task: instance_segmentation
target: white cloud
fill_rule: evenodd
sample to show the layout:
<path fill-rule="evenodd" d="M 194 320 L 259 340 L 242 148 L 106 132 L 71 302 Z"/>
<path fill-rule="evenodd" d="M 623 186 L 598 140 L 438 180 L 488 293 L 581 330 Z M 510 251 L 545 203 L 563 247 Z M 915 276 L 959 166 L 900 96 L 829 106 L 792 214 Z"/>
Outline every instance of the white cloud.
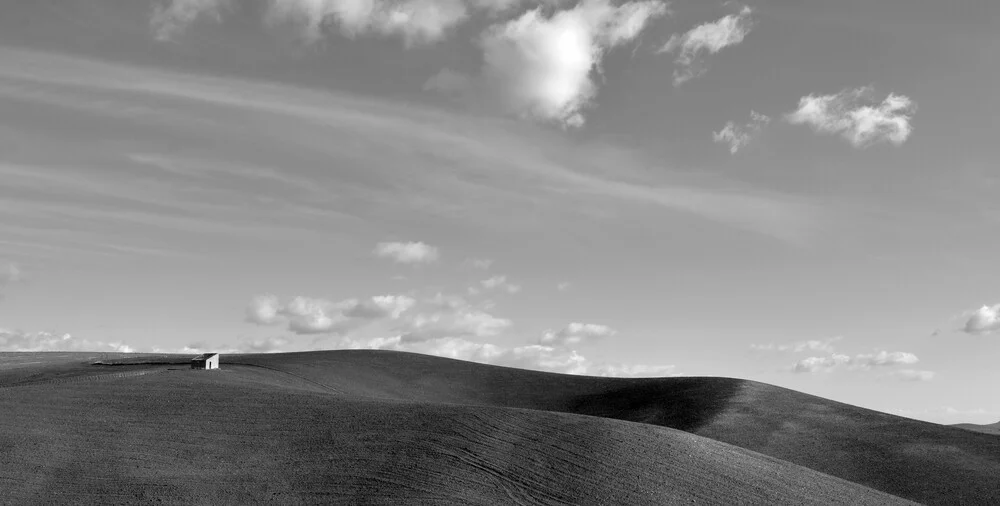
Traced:
<path fill-rule="evenodd" d="M 516 293 L 521 290 L 521 286 L 516 284 L 510 283 L 504 275 L 498 275 L 481 281 L 480 283 L 482 287 L 488 290 L 499 289 L 507 291 L 509 293 Z"/>
<path fill-rule="evenodd" d="M 621 364 L 604 364 L 591 369 L 588 374 L 596 376 L 617 377 L 659 377 L 680 376 L 680 374 L 675 372 L 676 366 L 672 365 L 653 366 L 638 364 L 629 365 Z"/>
<path fill-rule="evenodd" d="M 854 367 L 862 369 L 869 369 L 874 367 L 889 366 L 905 364 L 913 364 L 919 361 L 918 357 L 911 353 L 903 352 L 891 352 L 881 351 L 875 354 L 863 354 L 857 355 L 851 359 L 850 364 Z"/>
<path fill-rule="evenodd" d="M 556 287 L 558 291 L 564 291 L 568 290 L 571 286 L 571 284 L 567 282 L 559 282 Z"/>
<path fill-rule="evenodd" d="M 891 376 L 902 381 L 931 381 L 936 375 L 934 371 L 906 369 L 891 372 Z"/>
<path fill-rule="evenodd" d="M 543 334 L 540 340 L 541 345 L 556 346 L 567 346 L 581 344 L 592 341 L 612 337 L 618 334 L 616 330 L 608 326 L 596 324 L 575 322 L 558 331 L 548 331 Z"/>
<path fill-rule="evenodd" d="M 805 372 L 811 373 L 829 371 L 840 365 L 845 364 L 850 362 L 850 357 L 842 354 L 833 354 L 827 357 L 808 357 L 797 362 L 793 367 L 793 371 L 798 373 Z"/>
<path fill-rule="evenodd" d="M 297 27 L 300 35 L 307 42 L 316 42 L 325 36 L 323 29 L 336 25 L 342 35 L 352 38 L 361 35 L 370 34 L 402 38 L 407 46 L 435 42 L 444 38 L 451 29 L 464 22 L 470 15 L 464 0 L 270 0 L 264 19 L 270 24 L 289 23 Z"/>
<path fill-rule="evenodd" d="M 399 318 L 401 314 L 414 306 L 415 300 L 409 296 L 401 295 L 387 295 L 383 296 L 375 296 L 366 300 L 352 300 L 343 313 L 345 316 L 353 318 L 372 319 L 390 318 L 394 319 Z"/>
<path fill-rule="evenodd" d="M 470 258 L 463 261 L 463 266 L 475 269 L 484 270 L 488 270 L 492 266 L 494 262 L 492 259 L 480 258 Z"/>
<path fill-rule="evenodd" d="M 420 313 L 407 320 L 399 329 L 402 333 L 403 342 L 416 342 L 455 337 L 475 337 L 480 338 L 497 336 L 511 326 L 512 322 L 508 319 L 500 318 L 481 310 L 463 306 L 452 310 L 429 313 Z"/>
<path fill-rule="evenodd" d="M 650 22 L 667 14 L 666 4 L 654 0 L 630 2 L 615 6 L 608 0 L 583 0 L 572 8 L 546 15 L 541 7 L 526 12 L 515 19 L 491 26 L 480 37 L 484 63 L 479 76 L 474 78 L 447 69 L 431 78 L 424 87 L 448 91 L 470 90 L 498 103 L 507 111 L 520 117 L 559 124 L 564 127 L 581 127 L 585 122 L 584 111 L 591 106 L 597 93 L 597 86 L 591 77 L 595 71 L 600 72 L 601 62 L 607 50 L 633 41 Z"/>
<path fill-rule="evenodd" d="M 336 29 L 341 35 L 351 38 L 369 34 L 402 39 L 407 46 L 435 42 L 444 38 L 451 30 L 469 18 L 469 8 L 463 0 L 265 0 L 264 22 L 273 27 L 284 25 L 293 26 L 301 40 L 313 44 L 326 36 L 325 30 Z M 199 18 L 206 17 L 220 22 L 224 10 L 236 7 L 244 8 L 252 2 L 241 0 L 160 0 L 154 7 L 150 21 L 155 37 L 162 41 L 174 39 Z M 470 5 L 484 10 L 495 11 L 492 2 L 478 2 Z"/>
<path fill-rule="evenodd" d="M 400 336 L 362 341 L 344 338 L 338 345 L 342 348 L 367 349 L 386 349 L 400 351 L 407 351 L 495 365 L 568 374 L 604 376 L 637 377 L 648 377 L 677 376 L 672 365 L 657 366 L 614 364 L 596 364 L 574 350 L 559 346 L 529 345 L 507 348 L 488 343 L 476 342 L 458 337 L 444 337 L 419 341 L 408 341 Z"/>
<path fill-rule="evenodd" d="M 725 143 L 729 145 L 731 154 L 735 154 L 741 149 L 747 146 L 762 129 L 765 126 L 770 123 L 771 117 L 751 111 L 751 120 L 747 123 L 743 125 L 737 125 L 732 121 L 727 122 L 723 129 L 718 132 L 713 132 L 713 141 L 717 143 Z"/>
<path fill-rule="evenodd" d="M 323 299 L 297 296 L 283 304 L 274 294 L 255 296 L 247 307 L 246 320 L 259 325 L 287 324 L 287 329 L 297 334 L 343 333 L 381 319 L 397 319 L 414 305 L 415 301 L 410 297 L 403 295 L 391 295 L 375 296 L 364 300 L 352 299 L 336 302 Z"/>
<path fill-rule="evenodd" d="M 833 353 L 834 349 L 832 344 L 842 339 L 842 336 L 837 336 L 824 340 L 812 340 L 802 341 L 785 344 L 752 344 L 750 349 L 761 351 L 796 352 L 811 351 Z"/>
<path fill-rule="evenodd" d="M 223 10 L 231 6 L 232 0 L 161 0 L 154 4 L 150 20 L 150 25 L 157 40 L 165 41 L 173 39 L 180 35 L 189 25 L 202 16 L 212 19 L 217 22 L 221 21 L 221 15 Z"/>
<path fill-rule="evenodd" d="M 705 73 L 707 69 L 702 57 L 704 53 L 714 54 L 726 47 L 740 44 L 755 25 L 751 19 L 752 9 L 745 5 L 738 14 L 728 15 L 714 22 L 707 23 L 697 26 L 681 36 L 674 35 L 657 51 L 661 53 L 679 51 L 675 63 L 677 67 L 673 72 L 674 86 L 678 86 Z"/>
<path fill-rule="evenodd" d="M 989 334 L 1000 331 L 1000 303 L 992 306 L 983 306 L 977 310 L 966 313 L 968 319 L 961 331 L 971 334 L 982 335 Z"/>
<path fill-rule="evenodd" d="M 84 339 L 77 338 L 68 333 L 60 334 L 48 332 L 38 332 L 30 333 L 10 330 L 0 329 L 0 351 L 25 352 L 56 351 L 82 351 L 130 353 L 134 351 L 132 348 L 120 342 L 91 341 Z"/>
<path fill-rule="evenodd" d="M 247 308 L 246 320 L 252 323 L 263 325 L 269 325 L 280 321 L 281 304 L 276 296 L 269 294 L 254 296 Z"/>
<path fill-rule="evenodd" d="M 844 365 L 853 370 L 869 370 L 874 368 L 901 365 L 910 365 L 919 361 L 918 357 L 911 353 L 903 352 L 892 352 L 880 351 L 874 354 L 859 354 L 852 357 L 844 354 L 831 353 L 830 355 L 822 357 L 807 357 L 797 362 L 792 368 L 793 372 L 804 373 L 828 372 Z M 903 376 L 917 374 L 914 372 L 902 373 Z M 924 375 L 929 374 L 933 377 L 933 372 L 923 371 Z"/>
<path fill-rule="evenodd" d="M 409 264 L 418 263 L 430 263 L 436 261 L 439 257 L 439 252 L 437 248 L 421 242 L 382 242 L 377 245 L 373 252 L 377 256 L 383 258 L 389 258 L 398 263 L 405 263 Z"/>
<path fill-rule="evenodd" d="M 875 144 L 887 142 L 897 146 L 903 144 L 912 132 L 910 121 L 916 110 L 916 104 L 908 97 L 891 93 L 879 104 L 874 99 L 874 88 L 867 86 L 830 95 L 809 95 L 801 98 L 797 110 L 784 116 L 790 124 L 808 124 L 818 133 L 839 134 L 857 148 L 864 148 Z"/>

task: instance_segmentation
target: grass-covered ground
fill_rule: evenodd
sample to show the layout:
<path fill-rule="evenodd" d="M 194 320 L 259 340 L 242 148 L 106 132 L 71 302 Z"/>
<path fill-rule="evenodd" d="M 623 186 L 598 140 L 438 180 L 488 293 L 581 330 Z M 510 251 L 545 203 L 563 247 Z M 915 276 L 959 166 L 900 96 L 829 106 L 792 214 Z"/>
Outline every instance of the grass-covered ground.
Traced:
<path fill-rule="evenodd" d="M 23 504 L 148 503 L 433 504 L 901 504 L 900 495 L 930 504 L 998 504 L 1000 499 L 1000 438 L 868 411 L 768 385 L 722 378 L 611 379 L 538 373 L 404 353 L 365 351 L 340 351 L 223 357 L 220 371 L 191 371 L 187 355 L 136 365 L 149 357 L 115 357 L 124 365 L 98 366 L 101 357 L 83 354 L 0 354 L 0 503 Z"/>
<path fill-rule="evenodd" d="M 1000 436 L 1000 422 L 990 424 L 973 424 L 965 423 L 952 425 L 955 427 L 982 433 Z"/>

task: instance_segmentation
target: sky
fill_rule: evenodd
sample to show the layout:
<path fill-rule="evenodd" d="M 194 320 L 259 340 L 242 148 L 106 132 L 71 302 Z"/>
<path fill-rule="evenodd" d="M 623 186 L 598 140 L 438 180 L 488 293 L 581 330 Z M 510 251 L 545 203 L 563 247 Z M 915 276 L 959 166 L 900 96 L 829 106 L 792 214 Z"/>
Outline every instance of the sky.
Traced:
<path fill-rule="evenodd" d="M 0 11 L 0 351 L 264 352 L 354 348 L 403 350 L 547 371 L 608 376 L 726 376 L 757 380 L 873 409 L 941 423 L 1000 421 L 1000 285 L 995 262 L 1000 251 L 1000 173 L 996 118 L 1000 116 L 1000 4 L 989 0 L 763 0 L 746 2 L 622 0 L 10 0 Z"/>

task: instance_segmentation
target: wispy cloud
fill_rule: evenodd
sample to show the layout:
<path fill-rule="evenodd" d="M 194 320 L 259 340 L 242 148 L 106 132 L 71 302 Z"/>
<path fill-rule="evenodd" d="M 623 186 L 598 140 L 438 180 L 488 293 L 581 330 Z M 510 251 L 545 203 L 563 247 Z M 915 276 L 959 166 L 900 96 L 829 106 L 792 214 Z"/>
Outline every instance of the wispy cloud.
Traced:
<path fill-rule="evenodd" d="M 873 368 L 900 365 L 909 365 L 919 362 L 918 357 L 912 353 L 880 351 L 874 354 L 860 354 L 853 356 L 835 353 L 822 357 L 808 357 L 798 361 L 791 370 L 798 373 L 805 373 L 828 372 L 842 366 L 858 370 L 869 370 Z"/>
<path fill-rule="evenodd" d="M 740 44 L 753 28 L 754 23 L 751 17 L 752 9 L 744 5 L 738 13 L 725 16 L 713 22 L 705 23 L 694 28 L 682 35 L 674 34 L 657 52 L 677 52 L 673 77 L 674 86 L 678 86 L 705 73 L 708 65 L 704 63 L 704 55 L 717 53 L 726 47 Z"/>
<path fill-rule="evenodd" d="M 494 262 L 492 259 L 482 258 L 469 258 L 463 261 L 462 266 L 474 269 L 483 270 L 488 270 L 492 266 Z"/>
<path fill-rule="evenodd" d="M 675 182 L 669 168 L 625 181 L 620 177 L 652 162 L 618 148 L 570 146 L 565 139 L 499 122 L 487 123 L 404 102 L 371 99 L 335 92 L 320 92 L 280 85 L 190 75 L 30 51 L 0 49 L 0 77 L 27 84 L 10 92 L 21 98 L 26 90 L 50 87 L 59 92 L 40 98 L 64 108 L 72 105 L 58 98 L 66 93 L 99 94 L 103 109 L 121 111 L 137 104 L 158 103 L 154 116 L 130 119 L 130 132 L 153 134 L 153 128 L 169 128 L 179 139 L 211 137 L 227 150 L 177 157 L 131 149 L 120 156 L 146 171 L 110 172 L 106 153 L 74 153 L 93 157 L 92 182 L 120 187 L 139 176 L 155 178 L 138 187 L 150 190 L 128 203 L 128 213 L 63 202 L 47 206 L 50 211 L 64 205 L 67 217 L 122 220 L 134 215 L 136 222 L 229 235 L 244 232 L 271 237 L 287 236 L 309 227 L 313 235 L 320 232 L 318 217 L 343 219 L 414 211 L 482 223 L 502 217 L 484 206 L 504 192 L 504 219 L 536 220 L 510 207 L 508 199 L 531 199 L 541 207 L 554 199 L 601 197 L 607 200 L 590 204 L 613 206 L 616 213 L 641 211 L 650 205 L 666 212 L 679 212 L 799 243 L 816 227 L 820 209 L 799 199 L 717 179 L 700 186 Z M 365 172 L 309 173 L 314 156 L 346 161 L 344 150 L 359 144 L 368 145 Z M 247 113 L 275 126 L 264 135 L 250 130 L 237 137 L 231 134 Z M 170 208 L 168 212 L 137 211 L 143 200 Z M 413 150 L 433 154 L 433 163 L 414 162 Z M 402 161 L 421 164 L 418 171 L 395 172 Z M 406 193 L 385 182 L 402 180 L 409 185 Z M 171 119 L 166 123 L 149 123 L 161 112 Z M 178 188 L 191 189 L 184 201 L 177 201 Z M 267 160 L 284 167 L 270 176 Z M 64 171 L 68 189 L 79 178 Z M 25 209 L 14 205 L 9 211 L 25 214 Z"/>
<path fill-rule="evenodd" d="M 750 349 L 758 351 L 792 352 L 795 353 L 807 351 L 822 352 L 832 353 L 834 350 L 833 343 L 841 340 L 843 336 L 836 336 L 823 340 L 809 340 L 783 344 L 767 343 L 769 344 L 751 344 Z"/>
<path fill-rule="evenodd" d="M 298 296 L 282 303 L 277 296 L 267 294 L 254 297 L 246 309 L 246 320 L 251 323 L 262 325 L 287 324 L 287 329 L 296 334 L 340 334 L 355 330 L 372 322 L 385 319 L 398 319 L 403 313 L 414 305 L 415 300 L 405 295 L 392 295 L 376 296 L 365 299 L 349 299 L 335 302 L 327 299 Z"/>
<path fill-rule="evenodd" d="M 737 125 L 732 121 L 727 122 L 723 129 L 717 132 L 713 132 L 713 141 L 717 143 L 724 143 L 729 145 L 730 149 L 730 153 L 735 155 L 739 150 L 749 145 L 752 140 L 757 136 L 764 127 L 770 123 L 771 118 L 767 116 L 751 110 L 751 120 L 743 125 Z"/>
<path fill-rule="evenodd" d="M 75 337 L 67 332 L 62 334 L 44 331 L 40 332 L 26 332 L 4 329 L 0 329 L 0 351 L 23 352 L 58 351 L 131 352 L 135 350 L 121 342 L 112 342 L 92 341 Z"/>
<path fill-rule="evenodd" d="M 436 261 L 439 257 L 439 251 L 436 247 L 420 242 L 382 242 L 377 245 L 373 252 L 377 257 L 390 259 L 395 262 L 406 264 L 429 263 Z"/>
<path fill-rule="evenodd" d="M 912 133 L 911 120 L 917 106 L 908 96 L 890 93 L 880 104 L 874 98 L 874 87 L 866 86 L 829 95 L 809 95 L 801 98 L 797 110 L 786 115 L 785 120 L 794 125 L 806 124 L 810 126 L 818 133 L 839 134 L 857 148 L 864 148 L 872 145 L 886 142 L 898 146 L 904 143 Z"/>
<path fill-rule="evenodd" d="M 558 331 L 546 331 L 539 340 L 540 344 L 551 346 L 566 346 L 577 345 L 613 337 L 619 333 L 614 329 L 605 325 L 586 323 L 573 322 L 562 329 Z"/>
<path fill-rule="evenodd" d="M 223 11 L 231 7 L 234 0 L 154 0 L 150 21 L 150 25 L 156 39 L 162 41 L 168 41 L 178 36 L 191 24 L 199 18 L 207 18 L 220 23 Z"/>
<path fill-rule="evenodd" d="M 508 281 L 507 277 L 502 275 L 497 275 L 480 281 L 480 285 L 487 290 L 503 290 L 509 293 L 516 293 L 521 290 L 521 286 Z"/>

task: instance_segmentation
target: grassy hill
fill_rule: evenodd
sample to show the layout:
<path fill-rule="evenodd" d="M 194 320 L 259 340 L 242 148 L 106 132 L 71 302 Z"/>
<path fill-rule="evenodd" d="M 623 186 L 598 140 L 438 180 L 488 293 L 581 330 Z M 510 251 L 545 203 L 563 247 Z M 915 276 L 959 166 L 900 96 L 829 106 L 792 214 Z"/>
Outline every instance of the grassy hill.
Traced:
<path fill-rule="evenodd" d="M 1000 435 L 1000 422 L 990 424 L 973 424 L 969 423 L 957 424 L 951 426 L 967 430 L 993 435 Z"/>
<path fill-rule="evenodd" d="M 0 460 L 0 503 L 244 503 L 260 500 L 287 503 L 590 504 L 895 504 L 905 497 L 929 504 L 996 504 L 1000 490 L 1000 438 L 879 413 L 764 384 L 725 378 L 618 379 L 572 376 L 511 369 L 414 354 L 370 350 L 257 355 L 224 355 L 220 371 L 192 371 L 187 356 L 117 359 L 134 365 L 93 366 L 101 358 L 86 354 L 0 354 L 0 451 L 6 458 Z"/>
<path fill-rule="evenodd" d="M 899 498 L 745 449 L 666 427 L 568 413 L 344 395 L 308 377 L 282 371 L 282 363 L 266 364 L 277 356 L 256 356 L 263 366 L 224 365 L 221 371 L 199 371 L 167 365 L 114 366 L 145 373 L 121 376 L 82 360 L 52 360 L 35 365 L 27 375 L 24 367 L 0 368 L 0 450 L 5 458 L 0 460 L 0 502 L 15 504 L 134 504 L 138 503 L 239 504 L 270 502 L 285 504 L 794 504 L 905 504 Z M 328 354 L 292 356 L 292 363 L 308 369 L 311 360 Z M 366 354 L 351 354 L 350 359 L 365 362 Z M 420 356 L 402 355 L 403 363 Z"/>
<path fill-rule="evenodd" d="M 599 378 L 563 375 L 484 365 L 416 354 L 383 351 L 349 350 L 342 351 L 243 356 L 230 356 L 226 360 L 262 365 L 320 383 L 346 394 L 418 401 L 510 407 L 590 415 L 679 429 L 768 455 L 925 504 L 1000 504 L 1000 439 L 992 436 L 886 414 L 758 382 L 726 378 L 687 377 L 648 379 Z"/>

